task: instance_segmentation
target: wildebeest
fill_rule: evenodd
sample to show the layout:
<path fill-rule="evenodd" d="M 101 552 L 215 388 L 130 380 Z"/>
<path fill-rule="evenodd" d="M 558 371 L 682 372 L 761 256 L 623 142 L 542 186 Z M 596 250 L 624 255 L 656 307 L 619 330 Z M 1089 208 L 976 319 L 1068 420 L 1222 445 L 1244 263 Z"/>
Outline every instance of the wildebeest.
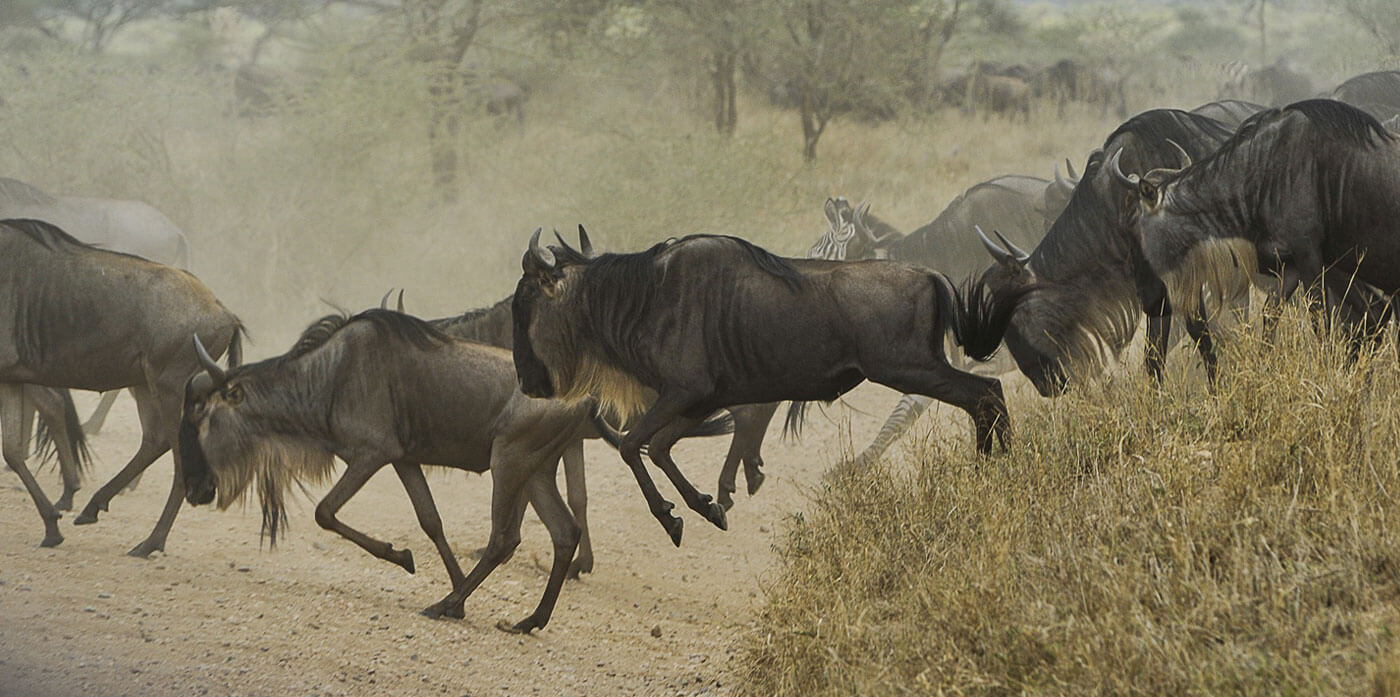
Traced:
<path fill-rule="evenodd" d="M 718 500 L 726 509 L 732 507 L 739 464 L 743 463 L 750 496 L 756 493 L 763 481 L 761 447 L 768 426 L 777 408 L 776 404 L 735 406 L 731 408 L 733 437 L 720 477 Z M 457 339 L 472 341 L 511 350 L 514 338 L 511 315 L 512 295 L 490 306 L 451 317 L 429 320 L 430 324 L 447 335 Z M 594 560 L 587 518 L 587 492 L 581 439 L 570 444 L 565 450 L 563 456 L 568 504 L 581 530 L 578 552 L 569 572 L 570 578 L 592 570 Z M 718 435 L 729 430 L 730 421 L 721 419 L 707 422 L 687 436 Z M 592 255 L 585 231 L 580 227 L 582 254 Z M 598 433 L 605 438 L 610 434 Z"/>
<path fill-rule="evenodd" d="M 1331 93 L 1332 98 L 1349 104 L 1366 112 L 1378 120 L 1383 122 L 1400 116 L 1400 71 L 1376 71 L 1355 76 L 1338 85 Z"/>
<path fill-rule="evenodd" d="M 1221 87 L 1219 97 L 1224 98 L 1245 99 L 1278 106 L 1313 97 L 1319 92 L 1312 79 L 1298 70 L 1288 58 L 1281 58 L 1265 68 L 1252 69 L 1246 64 L 1235 62 L 1226 65 L 1227 76 Z"/>
<path fill-rule="evenodd" d="M 1075 184 L 1072 166 L 1069 181 L 1062 177 L 1056 165 L 1054 182 L 1024 175 L 1007 175 L 977 184 L 953 200 L 934 220 L 906 235 L 869 212 L 867 206 L 852 207 L 846 198 L 828 199 L 824 209 L 829 228 L 809 253 L 809 258 L 844 260 L 886 258 L 938 269 L 955 277 L 967 277 L 983 268 L 986 256 L 982 244 L 967 234 L 977 226 L 998 230 L 1014 244 L 1033 249 L 1065 206 Z M 933 400 L 919 395 L 904 395 L 871 444 L 859 456 L 860 461 L 877 457 L 924 412 Z M 981 373 L 996 375 L 1015 367 L 1010 362 L 993 359 Z M 948 359 L 963 370 L 975 370 L 972 361 L 957 361 L 953 353 L 955 346 L 947 345 Z"/>
<path fill-rule="evenodd" d="M 1191 110 L 1191 113 L 1217 121 L 1229 128 L 1234 129 L 1250 117 L 1269 108 L 1265 106 L 1245 101 L 1233 99 L 1223 99 L 1203 104 Z"/>
<path fill-rule="evenodd" d="M 592 401 L 577 403 L 526 398 L 518 389 L 509 351 L 449 337 L 420 319 L 377 308 L 351 317 L 331 315 L 310 326 L 287 354 L 225 371 L 206 356 L 196 336 L 196 349 L 208 372 L 189 379 L 180 434 L 181 463 L 191 505 L 217 501 L 221 509 L 242 498 L 256 478 L 265 531 L 273 541 L 286 520 L 284 498 L 295 483 L 330 479 L 334 455 L 348 467 L 315 508 L 316 521 L 382 559 L 414 572 L 412 555 L 339 522 L 335 514 L 379 470 L 392 463 L 411 500 L 422 529 L 435 544 L 452 581 L 452 592 L 423 611 L 428 616 L 464 617 L 464 600 L 519 545 L 522 514 L 528 500 L 547 527 L 553 544 L 553 562 L 544 594 L 532 615 L 502 630 L 524 633 L 547 625 L 581 533 L 556 487 L 556 467 L 564 449 L 591 429 Z M 423 463 L 492 474 L 491 531 L 487 549 L 468 576 L 463 574 L 449 545 L 422 469 Z"/>
<path fill-rule="evenodd" d="M 1310 100 L 1256 115 L 1216 152 L 1182 168 L 1132 169 L 1145 175 L 1124 175 L 1121 168 L 1113 168 L 1118 185 L 1135 194 L 1133 211 L 1144 256 L 1166 283 L 1175 303 L 1192 303 L 1192 289 L 1260 269 L 1278 277 L 1285 297 L 1298 285 L 1322 295 L 1329 312 L 1358 307 L 1363 321 L 1369 319 L 1369 300 L 1357 296 L 1357 283 L 1391 297 L 1400 289 L 1400 139 L 1364 111 L 1335 100 Z"/>
<path fill-rule="evenodd" d="M 525 88 L 513 81 L 502 78 L 498 78 L 489 82 L 484 88 L 485 111 L 490 115 L 513 117 L 517 123 L 524 123 L 524 107 L 529 95 Z"/>
<path fill-rule="evenodd" d="M 182 268 L 188 268 L 189 254 L 187 237 L 181 229 L 159 210 L 141 201 L 50 194 L 25 182 L 9 178 L 0 178 L 0 219 L 38 219 L 57 226 L 80 241 L 106 250 L 131 254 L 159 263 Z M 85 432 L 92 434 L 99 432 L 116 397 L 116 391 L 104 395 L 84 427 Z"/>
<path fill-rule="evenodd" d="M 1126 118 L 1127 112 L 1125 90 L 1125 76 L 1107 67 L 1094 68 L 1066 58 L 1042 69 L 1029 79 L 1033 94 L 1038 97 L 1053 99 L 1062 115 L 1067 102 L 1074 101 L 1100 105 L 1102 113 L 1108 114 L 1110 107 L 1119 118 Z"/>
<path fill-rule="evenodd" d="M 237 363 L 241 349 L 241 324 L 196 278 L 186 272 L 129 255 L 101 250 L 80 242 L 49 223 L 31 220 L 0 221 L 0 293 L 5 297 L 0 309 L 0 361 L 0 402 L 3 406 L 6 462 L 23 478 L 46 526 L 45 543 L 60 543 L 56 511 L 24 467 L 22 448 L 15 450 L 11 436 L 22 432 L 17 420 L 21 383 L 100 391 L 129 388 L 135 398 L 142 428 L 142 443 L 125 467 L 94 494 L 74 523 L 93 523 L 118 491 L 175 444 L 184 381 L 199 370 L 199 364 L 187 347 L 190 335 L 198 334 L 218 353 L 228 351 L 230 362 Z M 156 526 L 148 538 L 129 552 L 142 558 L 163 547 L 185 491 L 178 465 L 169 498 Z"/>
<path fill-rule="evenodd" d="M 944 356 L 943 334 L 950 324 L 966 354 L 983 359 L 994 351 L 1019 294 L 989 295 L 974 289 L 962 296 L 941 273 L 896 262 L 843 262 L 781 258 L 735 237 L 698 235 L 658 244 L 643 252 L 586 257 L 564 249 L 542 249 L 537 229 L 524 256 L 513 307 L 515 365 L 525 394 L 579 400 L 594 396 L 621 413 L 641 413 L 646 388 L 658 395 L 622 439 L 619 450 L 642 489 L 652 513 L 679 545 L 683 524 L 657 490 L 641 460 L 642 445 L 676 487 L 688 506 L 722 529 L 727 526 L 723 507 L 696 490 L 678 469 L 669 452 L 676 440 L 715 410 L 734 405 L 783 401 L 831 401 L 868 378 L 907 393 L 923 394 L 956 405 L 973 416 L 979 451 L 991 450 L 994 436 L 1004 440 L 1009 424 L 999 381 L 953 369 Z"/>
<path fill-rule="evenodd" d="M 1121 185 L 1104 167 L 1105 153 L 1115 153 L 1136 172 L 1178 164 L 1182 147 L 1193 158 L 1205 157 L 1229 137 L 1232 131 L 1214 120 L 1179 110 L 1153 110 L 1137 115 L 1116 129 L 1092 156 L 1066 208 L 1029 255 L 983 238 L 996 262 L 980 278 L 989 288 L 1003 290 L 1034 283 L 1038 290 L 1019 305 L 1006 331 L 1005 343 L 1019 368 L 1044 396 L 1058 394 L 1065 386 L 1071 369 L 1097 364 L 1106 354 L 1120 352 L 1134 334 L 1140 314 L 1148 315 L 1148 370 L 1160 378 L 1170 329 L 1171 309 L 1164 285 L 1142 259 Z M 1208 374 L 1213 376 L 1215 359 L 1206 323 L 1197 316 L 1187 315 L 1187 328 L 1205 361 Z"/>

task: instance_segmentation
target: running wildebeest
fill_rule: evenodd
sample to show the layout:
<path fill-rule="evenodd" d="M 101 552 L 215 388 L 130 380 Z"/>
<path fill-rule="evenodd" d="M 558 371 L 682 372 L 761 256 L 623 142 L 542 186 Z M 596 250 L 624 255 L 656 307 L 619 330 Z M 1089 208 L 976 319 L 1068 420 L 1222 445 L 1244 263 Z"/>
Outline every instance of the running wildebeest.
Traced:
<path fill-rule="evenodd" d="M 49 194 L 29 184 L 11 178 L 0 178 L 0 219 L 37 219 L 55 225 L 80 241 L 106 250 L 131 254 L 159 263 L 182 268 L 188 267 L 188 240 L 182 230 L 159 210 L 141 201 Z M 118 392 L 105 393 L 83 428 L 86 433 L 94 435 L 99 432 Z"/>
<path fill-rule="evenodd" d="M 986 258 L 982 244 L 966 234 L 977 226 L 998 230 L 1015 244 L 1033 248 L 1044 236 L 1046 230 L 1064 208 L 1077 182 L 1071 166 L 1069 180 L 1062 177 L 1056 164 L 1054 181 L 1019 175 L 1006 175 L 975 185 L 952 201 L 934 220 L 906 235 L 867 211 L 869 206 L 852 207 L 846 198 L 828 199 L 824 210 L 829 228 L 809 253 L 809 258 L 844 260 L 886 258 L 938 269 L 955 277 L 967 277 L 982 269 Z M 904 395 L 873 441 L 857 458 L 865 462 L 881 455 L 933 402 L 922 395 Z M 957 361 L 953 353 L 955 348 L 950 342 L 946 350 L 950 360 L 959 368 L 994 376 L 1015 368 L 1009 359 L 991 359 L 983 370 L 976 370 L 972 361 Z"/>
<path fill-rule="evenodd" d="M 187 347 L 191 333 L 204 337 L 219 354 L 227 350 L 231 364 L 237 362 L 241 352 L 241 325 L 198 280 L 186 272 L 129 255 L 97 249 L 78 241 L 51 224 L 32 220 L 0 221 L 0 293 L 7 299 L 0 306 L 0 349 L 0 406 L 6 462 L 21 476 L 46 525 L 45 545 L 62 542 L 56 523 L 58 514 L 23 465 L 23 449 L 11 435 L 20 433 L 20 383 L 99 391 L 129 388 L 135 398 L 142 427 L 142 443 L 125 467 L 94 494 L 74 523 L 96 523 L 98 511 L 106 510 L 112 497 L 175 443 L 184 382 L 201 367 Z M 129 553 L 140 558 L 162 548 L 185 491 L 177 457 L 171 492 L 155 530 Z"/>
<path fill-rule="evenodd" d="M 1164 285 L 1143 259 L 1130 223 L 1131 213 L 1120 184 L 1104 166 L 1105 152 L 1118 154 L 1132 168 L 1141 171 L 1178 164 L 1182 147 L 1190 158 L 1203 158 L 1231 136 L 1231 130 L 1214 120 L 1179 110 L 1151 110 L 1134 117 L 1111 133 L 1101 150 L 1094 152 L 1065 210 L 1048 230 L 1042 242 L 1031 253 L 981 237 L 996 263 L 981 275 L 981 282 L 999 293 L 1033 283 L 1038 290 L 1018 306 L 1006 331 L 1005 343 L 1017 365 L 1044 397 L 1060 393 L 1068 382 L 1070 369 L 1098 364 L 1108 352 L 1116 355 L 1133 337 L 1140 314 L 1147 314 L 1147 368 L 1159 380 L 1170 334 L 1172 312 Z M 1185 327 L 1199 350 L 1212 382 L 1215 368 L 1214 348 L 1205 320 L 1188 312 Z"/>
<path fill-rule="evenodd" d="M 1400 116 L 1400 71 L 1376 71 L 1355 76 L 1338 85 L 1330 94 L 1333 99 L 1344 102 L 1364 111 L 1383 122 Z"/>
<path fill-rule="evenodd" d="M 643 252 L 589 258 L 566 249 L 542 249 L 536 229 L 524 258 L 513 307 L 515 365 L 525 394 L 573 401 L 593 397 L 620 414 L 644 413 L 622 439 L 619 450 L 641 488 L 652 513 L 678 546 L 684 527 L 654 485 L 640 456 L 643 444 L 691 508 L 722 529 L 728 527 L 723 507 L 695 489 L 670 458 L 671 445 L 713 411 L 733 405 L 796 400 L 833 400 L 867 379 L 953 404 L 973 416 L 978 451 L 989 452 L 996 437 L 1004 444 L 1009 422 L 999 381 L 953 369 L 944 355 L 943 333 L 949 325 L 966 354 L 983 359 L 995 350 L 1020 293 L 992 295 L 975 288 L 961 295 L 941 273 L 893 261 L 842 262 L 781 258 L 735 237 L 698 235 L 658 244 Z M 646 388 L 659 395 L 644 411 Z"/>
<path fill-rule="evenodd" d="M 1269 108 L 1265 106 L 1245 101 L 1233 99 L 1223 99 L 1203 104 L 1191 110 L 1191 113 L 1216 120 L 1230 129 L 1235 129 L 1251 116 Z"/>
<path fill-rule="evenodd" d="M 221 509 L 242 498 L 256 479 L 265 532 L 274 543 L 286 520 L 284 501 L 293 484 L 327 480 L 333 473 L 333 456 L 342 459 L 348 467 L 315 508 L 316 522 L 378 557 L 414 572 L 413 555 L 343 524 L 335 514 L 378 471 L 391 463 L 409 496 L 422 529 L 434 543 L 452 580 L 452 592 L 422 612 L 431 617 L 464 617 L 464 601 L 493 570 L 511 556 L 519 542 L 521 520 L 528 500 L 547 527 L 553 544 L 553 562 L 544 593 L 534 613 L 514 625 L 498 624 L 503 630 L 525 633 L 547 625 L 581 534 L 556 486 L 556 466 L 566 447 L 593 429 L 594 403 L 528 399 L 518 390 L 510 351 L 450 338 L 424 321 L 397 312 L 374 309 L 350 317 L 331 315 L 311 325 L 287 354 L 224 371 L 207 356 L 196 335 L 194 345 L 206 372 L 188 380 L 179 443 L 188 501 L 195 506 L 216 501 Z M 492 474 L 491 531 L 487 549 L 469 575 L 464 575 L 444 535 L 442 523 L 421 468 L 425 464 Z"/>
<path fill-rule="evenodd" d="M 1157 168 L 1140 175 L 1125 176 L 1115 162 L 1111 168 L 1121 190 L 1133 192 L 1134 218 L 1146 261 L 1166 282 L 1174 302 L 1192 303 L 1191 288 L 1219 284 L 1259 268 L 1279 278 L 1284 297 L 1301 285 L 1311 293 L 1320 293 L 1330 316 L 1336 311 L 1360 307 L 1363 321 L 1371 321 L 1368 299 L 1358 297 L 1357 283 L 1390 297 L 1400 290 L 1400 139 L 1364 111 L 1335 100 L 1308 100 L 1257 115 L 1214 153 L 1182 168 Z"/>

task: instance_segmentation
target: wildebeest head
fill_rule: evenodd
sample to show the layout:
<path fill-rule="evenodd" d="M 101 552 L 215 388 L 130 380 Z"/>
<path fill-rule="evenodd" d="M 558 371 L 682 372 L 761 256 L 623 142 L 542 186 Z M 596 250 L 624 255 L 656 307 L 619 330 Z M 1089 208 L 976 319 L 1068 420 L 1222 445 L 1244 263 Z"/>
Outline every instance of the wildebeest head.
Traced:
<path fill-rule="evenodd" d="M 888 258 L 888 248 L 904 235 L 885 223 L 869 216 L 869 204 L 862 203 L 854 208 L 846 197 L 828 198 L 824 206 L 824 213 L 828 223 L 828 229 L 810 250 L 808 257 L 814 259 L 839 260 L 854 260 L 870 258 Z"/>
<path fill-rule="evenodd" d="M 332 470 L 332 453 L 319 446 L 279 436 L 278 420 L 286 411 L 278 402 L 286 392 L 268 389 L 268 374 L 276 371 L 277 359 L 224 371 L 211 358 L 196 335 L 194 346 L 205 372 L 194 375 L 186 384 L 178 443 L 188 502 L 194 506 L 215 502 L 222 509 L 242 499 L 256 479 L 263 512 L 263 529 L 275 545 L 278 530 L 286 523 L 284 497 L 294 481 L 324 479 Z M 319 329 L 322 338 L 335 330 L 322 321 L 309 330 L 293 353 L 307 345 L 307 335 Z"/>
<path fill-rule="evenodd" d="M 634 321 L 637 314 L 604 298 L 588 294 L 583 275 L 599 261 L 594 259 L 585 228 L 579 225 L 580 249 L 575 250 L 560 239 L 561 246 L 541 246 L 537 229 L 522 260 L 523 274 L 516 288 L 512 306 L 514 360 L 522 392 L 533 397 L 559 398 L 570 402 L 596 396 L 604 408 L 624 417 L 637 413 L 645 402 L 642 385 L 613 367 L 612 357 L 600 353 L 603 343 L 595 340 L 599 332 L 625 332 L 627 322 Z M 605 255 L 601 263 L 605 263 L 612 255 Z"/>

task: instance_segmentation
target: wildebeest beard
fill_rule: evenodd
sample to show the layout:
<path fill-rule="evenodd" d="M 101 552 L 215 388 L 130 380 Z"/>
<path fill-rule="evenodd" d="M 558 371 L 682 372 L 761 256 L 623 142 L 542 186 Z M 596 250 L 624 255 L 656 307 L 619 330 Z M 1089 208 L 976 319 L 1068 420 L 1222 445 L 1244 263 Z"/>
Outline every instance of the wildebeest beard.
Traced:
<path fill-rule="evenodd" d="M 304 440 L 275 436 L 248 436 L 240 433 L 232 438 L 242 446 L 231 449 L 236 453 L 223 459 L 212 467 L 217 484 L 217 506 L 224 510 L 235 502 L 244 501 L 255 478 L 262 517 L 262 533 L 268 537 L 270 545 L 275 545 L 279 532 L 286 527 L 288 520 L 285 503 L 294 483 L 305 493 L 307 484 L 325 484 L 334 473 L 333 457 L 330 451 Z"/>

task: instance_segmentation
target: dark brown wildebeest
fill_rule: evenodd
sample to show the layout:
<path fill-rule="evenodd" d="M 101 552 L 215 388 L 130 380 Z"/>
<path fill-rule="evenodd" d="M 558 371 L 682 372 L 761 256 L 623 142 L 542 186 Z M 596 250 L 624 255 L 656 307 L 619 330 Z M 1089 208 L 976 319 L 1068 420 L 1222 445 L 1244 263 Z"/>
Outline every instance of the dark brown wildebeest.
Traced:
<path fill-rule="evenodd" d="M 644 252 L 587 257 L 564 249 L 543 249 L 537 229 L 524 256 L 513 308 L 515 365 L 525 394 L 579 400 L 594 397 L 621 414 L 642 413 L 618 446 L 656 517 L 678 546 L 684 527 L 654 485 L 640 456 L 643 444 L 691 508 L 722 529 L 727 527 L 724 508 L 696 490 L 670 458 L 671 445 L 713 411 L 733 405 L 783 401 L 832 401 L 868 378 L 907 393 L 923 394 L 956 405 L 973 416 L 978 450 L 989 451 L 996 437 L 1004 441 L 1009 424 L 999 381 L 959 371 L 948 364 L 943 347 L 944 329 L 950 325 L 967 355 L 983 359 L 995 350 L 1020 294 L 993 296 L 976 289 L 962 297 L 943 274 L 912 265 L 886 261 L 846 262 L 781 258 L 736 237 L 699 235 L 662 243 Z M 648 388 L 659 396 L 645 408 Z"/>
<path fill-rule="evenodd" d="M 1039 71 L 1028 80 L 1035 96 L 1054 100 L 1061 116 L 1067 103 L 1073 101 L 1100 105 L 1102 114 L 1107 115 L 1110 109 L 1120 118 L 1127 118 L 1125 90 L 1126 76 L 1108 67 L 1092 67 L 1066 57 Z"/>
<path fill-rule="evenodd" d="M 128 255 L 97 249 L 76 240 L 51 224 L 32 220 L 0 221 L 0 282 L 0 326 L 9 328 L 0 334 L 0 420 L 5 436 L 4 457 L 25 483 L 46 525 L 45 545 L 62 541 L 56 523 L 58 514 L 23 465 L 23 445 L 9 435 L 23 433 L 20 423 L 21 383 L 100 391 L 130 389 L 136 401 L 143 433 L 140 447 L 121 471 L 95 493 L 74 523 L 94 523 L 116 493 L 175 444 L 184 381 L 199 371 L 199 363 L 187 348 L 190 334 L 202 336 L 219 354 L 228 351 L 230 362 L 237 363 L 241 348 L 241 325 L 195 277 L 186 272 Z M 151 535 L 129 553 L 143 558 L 162 548 L 185 493 L 178 465 L 166 505 Z"/>
<path fill-rule="evenodd" d="M 935 219 L 906 235 L 869 212 L 868 206 L 852 207 L 846 198 L 828 199 L 825 207 L 828 229 L 809 253 L 809 258 L 840 260 L 886 258 L 938 269 L 953 277 L 966 278 L 985 267 L 986 253 L 981 243 L 967 234 L 977 226 L 997 230 L 1015 245 L 1034 248 L 1064 208 L 1076 183 L 1072 166 L 1069 180 L 1062 177 L 1056 164 L 1054 181 L 1019 175 L 1007 175 L 977 184 L 953 200 Z M 881 455 L 933 402 L 922 395 L 904 395 L 871 444 L 856 458 L 865 462 Z M 958 361 L 950 336 L 946 354 L 956 367 L 993 376 L 1016 368 L 1010 359 L 993 358 L 979 370 L 974 361 Z"/>
<path fill-rule="evenodd" d="M 547 527 L 553 544 L 553 562 L 544 593 L 534 613 L 514 625 L 498 624 L 504 630 L 525 633 L 547 625 L 581 533 L 558 491 L 555 468 L 566 447 L 594 428 L 592 401 L 573 404 L 527 398 L 519 391 L 509 351 L 450 338 L 422 320 L 388 310 L 370 310 L 351 317 L 331 315 L 311 325 L 287 354 L 223 372 L 206 354 L 196 335 L 194 346 L 207 372 L 189 379 L 180 434 L 181 461 L 191 505 L 217 502 L 221 509 L 242 498 L 256 479 L 265 532 L 274 543 L 286 520 L 284 498 L 294 483 L 330 479 L 335 456 L 348 467 L 315 508 L 315 520 L 376 556 L 414 572 L 412 555 L 338 521 L 336 513 L 378 471 L 391 463 L 410 498 L 422 530 L 434 542 L 452 581 L 452 592 L 422 612 L 431 617 L 464 617 L 464 600 L 518 546 L 525 503 L 530 503 Z M 485 552 L 469 574 L 463 574 L 449 545 L 422 469 L 423 463 L 492 474 L 491 533 Z"/>
<path fill-rule="evenodd" d="M 1073 372 L 1099 366 L 1106 354 L 1117 355 L 1131 339 L 1143 314 L 1147 316 L 1147 369 L 1159 380 L 1170 336 L 1172 312 L 1164 284 L 1144 261 L 1130 223 L 1131 211 L 1120 184 L 1105 166 L 1105 153 L 1118 154 L 1127 166 L 1141 171 L 1178 164 L 1183 151 L 1197 159 L 1212 152 L 1231 135 L 1231 130 L 1217 121 L 1183 111 L 1161 109 L 1141 113 L 1117 128 L 1091 157 L 1068 205 L 1037 247 L 1028 253 L 982 238 L 995 262 L 981 277 L 981 281 L 998 293 L 1033 283 L 1038 291 L 1021 303 L 1006 330 L 1005 343 L 1017 365 L 1044 397 L 1061 393 Z M 1212 382 L 1216 363 L 1213 342 L 1206 321 L 1193 313 L 1187 313 L 1186 330 L 1196 344 Z"/>
<path fill-rule="evenodd" d="M 1223 99 L 1203 104 L 1191 110 L 1191 113 L 1208 118 L 1214 119 L 1230 129 L 1238 128 L 1244 121 L 1255 114 L 1268 109 L 1268 107 L 1250 102 L 1233 99 Z"/>
<path fill-rule="evenodd" d="M 1166 282 L 1174 303 L 1194 303 L 1193 287 L 1226 284 L 1257 268 L 1279 278 L 1284 298 L 1300 286 L 1321 297 L 1330 317 L 1339 310 L 1372 329 L 1390 313 L 1374 314 L 1374 303 L 1357 290 L 1368 289 L 1390 298 L 1400 291 L 1400 139 L 1364 111 L 1338 101 L 1322 99 L 1300 102 L 1281 109 L 1266 111 L 1247 121 L 1233 137 L 1212 154 L 1179 169 L 1155 168 L 1142 175 L 1125 176 L 1116 161 L 1111 168 L 1119 189 L 1132 194 L 1135 229 L 1147 262 Z"/>

